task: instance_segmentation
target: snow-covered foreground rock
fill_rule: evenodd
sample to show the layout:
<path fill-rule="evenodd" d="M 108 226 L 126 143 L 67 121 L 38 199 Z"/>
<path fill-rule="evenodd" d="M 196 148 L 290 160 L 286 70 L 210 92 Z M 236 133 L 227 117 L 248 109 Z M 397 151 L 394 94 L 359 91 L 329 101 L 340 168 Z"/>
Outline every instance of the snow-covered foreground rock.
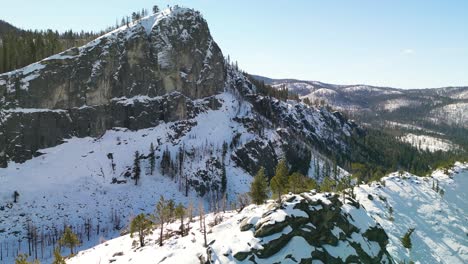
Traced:
<path fill-rule="evenodd" d="M 386 231 L 390 239 L 387 249 L 396 261 L 409 260 L 410 255 L 413 261 L 421 263 L 443 263 L 452 264 L 468 262 L 468 196 L 466 191 L 468 187 L 468 171 L 461 171 L 467 166 L 459 164 L 450 178 L 441 171 L 436 171 L 432 177 L 419 177 L 405 173 L 401 177 L 397 172 L 382 179 L 382 183 L 374 183 L 370 185 L 362 185 L 355 189 L 358 201 L 364 206 L 367 211 Z M 410 228 L 416 228 L 411 237 L 413 246 L 410 254 L 403 248 L 400 239 Z M 443 190 L 442 194 L 436 191 L 437 181 L 439 182 L 439 189 Z"/>
<path fill-rule="evenodd" d="M 204 261 L 211 260 L 215 263 L 340 263 L 348 262 L 392 263 L 385 247 L 389 239 L 383 230 L 358 204 L 351 200 L 343 205 L 337 195 L 327 194 L 304 193 L 300 195 L 284 195 L 280 204 L 272 201 L 260 206 L 251 205 L 245 208 L 239 214 L 235 211 L 216 214 L 209 214 L 206 218 L 208 247 L 204 247 L 204 240 L 198 219 L 190 223 L 191 229 L 186 237 L 175 234 L 179 227 L 179 221 L 168 226 L 173 237 L 167 239 L 161 248 L 158 244 L 158 229 L 147 240 L 147 246 L 140 248 L 131 246 L 133 239 L 128 235 L 106 242 L 96 247 L 79 253 L 67 263 L 205 263 Z M 224 220 L 216 225 L 212 225 L 216 217 Z"/>
<path fill-rule="evenodd" d="M 405 173 L 401 175 L 394 173 L 382 179 L 381 183 L 360 186 L 355 188 L 358 204 L 349 199 L 346 204 L 342 205 L 339 197 L 328 194 L 304 193 L 300 195 L 284 195 L 280 206 L 272 200 L 261 206 L 250 205 L 239 213 L 234 211 L 207 215 L 208 232 L 207 237 L 208 248 L 204 247 L 203 235 L 200 231 L 200 224 L 197 217 L 190 225 L 192 228 L 188 236 L 182 237 L 176 233 L 180 224 L 176 222 L 169 226 L 172 237 L 167 239 L 161 248 L 157 242 L 159 230 L 155 230 L 153 235 L 149 237 L 147 246 L 140 248 L 132 247 L 132 239 L 127 235 L 104 243 L 96 247 L 79 253 L 69 263 L 197 263 L 201 260 L 211 259 L 216 263 L 297 263 L 314 259 L 313 263 L 340 263 L 345 260 L 368 263 L 387 263 L 413 260 L 417 263 L 466 263 L 468 259 L 467 219 L 468 199 L 465 191 L 468 186 L 468 176 L 467 165 L 458 164 L 450 177 L 437 170 L 432 177 L 418 177 Z M 411 238 L 413 246 L 410 254 L 403 246 L 400 239 L 410 228 L 416 228 Z M 222 219 L 220 224 L 212 226 L 215 218 Z M 435 191 L 438 181 L 439 191 Z"/>

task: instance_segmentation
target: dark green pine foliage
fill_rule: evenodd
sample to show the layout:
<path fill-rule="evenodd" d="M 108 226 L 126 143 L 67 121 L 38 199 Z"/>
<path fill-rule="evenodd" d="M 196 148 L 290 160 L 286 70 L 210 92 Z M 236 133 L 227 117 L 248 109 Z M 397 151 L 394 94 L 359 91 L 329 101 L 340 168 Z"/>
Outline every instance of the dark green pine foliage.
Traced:
<path fill-rule="evenodd" d="M 253 202 L 258 205 L 263 204 L 268 197 L 268 191 L 269 193 L 267 179 L 265 175 L 265 168 L 261 167 L 254 178 L 254 179 L 251 184 L 249 194 Z"/>
<path fill-rule="evenodd" d="M 130 237 L 132 238 L 134 237 L 134 233 L 137 233 L 140 246 L 141 247 L 145 246 L 145 237 L 151 234 L 152 234 L 152 228 L 153 224 L 151 220 L 148 218 L 142 213 L 138 215 L 131 221 L 130 226 Z"/>
<path fill-rule="evenodd" d="M 150 171 L 151 175 L 153 175 L 155 167 L 155 158 L 156 160 L 155 154 L 155 150 L 153 142 L 152 144 L 151 142 L 149 155 Z"/>
<path fill-rule="evenodd" d="M 281 199 L 281 195 L 284 194 L 287 189 L 288 181 L 288 168 L 286 162 L 286 160 L 282 159 L 278 164 L 275 171 L 275 176 L 271 179 L 270 184 L 271 189 L 274 195 L 277 197 L 278 201 L 282 200 Z"/>
<path fill-rule="evenodd" d="M 403 246 L 409 250 L 411 250 L 412 246 L 411 238 L 411 234 L 413 233 L 415 229 L 414 228 L 410 228 L 404 235 L 400 240 L 401 240 Z"/>
<path fill-rule="evenodd" d="M 74 249 L 75 247 L 80 245 L 80 242 L 76 234 L 74 233 L 73 232 L 70 227 L 67 226 L 65 229 L 63 234 L 59 241 L 59 243 L 62 247 L 63 246 L 70 248 L 70 252 L 72 256 L 74 253 Z"/>
<path fill-rule="evenodd" d="M 156 5 L 155 4 L 152 8 L 153 13 L 155 14 L 159 12 L 159 7 Z"/>
<path fill-rule="evenodd" d="M 223 161 L 221 169 L 221 192 L 223 195 L 226 191 L 227 187 L 227 182 L 226 167 Z"/>
<path fill-rule="evenodd" d="M 47 57 L 61 52 L 70 48 L 83 45 L 115 28 L 112 27 L 100 32 L 74 32 L 71 30 L 61 33 L 52 30 L 40 31 L 23 30 L 12 27 L 9 27 L 8 30 L 3 30 L 0 34 L 0 73 L 11 71 L 41 60 Z M 0 20 L 0 27 L 6 23 Z"/>
<path fill-rule="evenodd" d="M 134 159 L 133 174 L 133 178 L 135 181 L 135 185 L 138 185 L 138 181 L 140 180 L 141 174 L 140 159 L 140 155 L 138 151 L 137 152 L 136 150 Z"/>

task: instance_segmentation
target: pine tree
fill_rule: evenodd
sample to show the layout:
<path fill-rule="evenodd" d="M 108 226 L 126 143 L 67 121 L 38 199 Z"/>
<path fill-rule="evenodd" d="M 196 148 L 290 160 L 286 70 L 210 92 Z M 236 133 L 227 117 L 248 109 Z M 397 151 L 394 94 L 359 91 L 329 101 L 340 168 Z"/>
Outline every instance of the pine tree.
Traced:
<path fill-rule="evenodd" d="M 286 188 L 288 183 L 288 168 L 286 162 L 286 160 L 282 159 L 278 164 L 275 171 L 275 177 L 276 175 L 279 179 L 283 187 Z"/>
<path fill-rule="evenodd" d="M 204 207 L 201 201 L 199 203 L 199 212 L 200 228 L 203 232 L 204 240 L 204 247 L 207 247 L 207 239 L 206 235 L 207 233 L 206 226 L 206 222 L 204 212 Z"/>
<path fill-rule="evenodd" d="M 288 169 L 286 163 L 286 162 L 283 158 L 278 164 L 275 171 L 275 176 L 272 178 L 270 182 L 270 186 L 274 194 L 277 195 L 278 201 L 279 203 L 281 199 L 281 195 L 287 190 L 288 178 Z"/>
<path fill-rule="evenodd" d="M 133 176 L 135 181 L 135 185 L 138 185 L 138 180 L 139 182 L 141 172 L 140 163 L 140 156 L 138 150 L 137 152 L 136 150 L 134 159 Z"/>
<path fill-rule="evenodd" d="M 168 219 L 168 222 L 172 222 L 174 220 L 175 216 L 175 203 L 173 199 L 169 199 L 167 202 Z"/>
<path fill-rule="evenodd" d="M 28 262 L 27 260 L 28 256 L 25 254 L 19 254 L 15 260 L 15 264 L 40 264 L 40 263 L 37 259 L 32 262 Z"/>
<path fill-rule="evenodd" d="M 412 246 L 411 238 L 410 237 L 412 233 L 413 233 L 415 229 L 414 228 L 410 228 L 400 240 L 401 240 L 402 244 L 406 249 L 411 250 Z"/>
<path fill-rule="evenodd" d="M 338 175 L 339 173 L 338 166 L 335 158 L 333 161 L 333 179 L 336 181 L 338 181 Z"/>
<path fill-rule="evenodd" d="M 221 193 L 224 194 L 225 194 L 227 187 L 227 182 L 226 167 L 223 161 L 221 171 Z"/>
<path fill-rule="evenodd" d="M 151 175 L 153 175 L 155 167 L 155 150 L 153 142 L 152 144 L 151 142 L 150 149 L 149 157 L 150 161 L 149 159 L 150 165 L 150 171 Z"/>
<path fill-rule="evenodd" d="M 181 235 L 183 236 L 185 235 L 184 228 L 184 224 L 183 220 L 185 216 L 186 212 L 186 209 L 180 202 L 175 209 L 175 215 L 179 220 L 180 218 L 181 223 L 180 227 Z"/>
<path fill-rule="evenodd" d="M 283 192 L 284 188 L 284 184 L 283 186 L 280 180 L 277 176 L 274 176 L 270 181 L 270 187 L 274 195 L 276 195 L 278 200 L 276 201 L 281 202 L 281 196 Z"/>
<path fill-rule="evenodd" d="M 56 249 L 55 247 L 54 254 L 54 259 L 52 263 L 53 264 L 66 264 L 65 259 L 61 254 L 60 252 L 60 248 L 58 246 Z"/>
<path fill-rule="evenodd" d="M 293 193 L 299 193 L 302 188 L 300 187 L 304 187 L 304 176 L 298 172 L 295 172 L 289 176 L 288 180 L 288 184 L 289 190 Z"/>
<path fill-rule="evenodd" d="M 146 217 L 143 213 L 141 213 L 132 220 L 130 226 L 130 236 L 131 238 L 135 237 L 133 235 L 134 233 L 138 233 L 138 237 L 140 246 L 141 247 L 145 246 L 144 240 L 146 236 L 152 234 L 152 230 L 151 230 L 153 225 L 152 221 Z"/>
<path fill-rule="evenodd" d="M 305 178 L 305 190 L 316 190 L 318 189 L 318 185 L 316 181 L 313 179 L 306 177 Z"/>
<path fill-rule="evenodd" d="M 268 197 L 268 185 L 267 180 L 265 174 L 265 168 L 261 167 L 254 178 L 251 184 L 249 194 L 253 202 L 258 205 L 263 204 Z"/>
<path fill-rule="evenodd" d="M 168 223 L 169 215 L 168 204 L 167 202 L 162 195 L 161 195 L 159 200 L 156 206 L 155 215 L 155 216 L 157 220 L 160 225 L 160 238 L 159 245 L 162 246 L 163 244 L 163 235 L 164 225 L 167 221 Z"/>
<path fill-rule="evenodd" d="M 326 177 L 327 178 L 324 178 L 320 186 L 320 191 L 325 192 L 332 192 L 333 190 L 334 183 L 333 182 L 330 178 Z"/>
<path fill-rule="evenodd" d="M 159 7 L 156 5 L 155 4 L 152 8 L 153 13 L 155 14 L 159 12 Z"/>
<path fill-rule="evenodd" d="M 80 245 L 80 242 L 76 234 L 75 235 L 68 225 L 65 229 L 63 234 L 59 241 L 59 243 L 62 247 L 63 246 L 70 248 L 70 252 L 72 256 L 74 254 L 73 250 L 75 247 Z"/>

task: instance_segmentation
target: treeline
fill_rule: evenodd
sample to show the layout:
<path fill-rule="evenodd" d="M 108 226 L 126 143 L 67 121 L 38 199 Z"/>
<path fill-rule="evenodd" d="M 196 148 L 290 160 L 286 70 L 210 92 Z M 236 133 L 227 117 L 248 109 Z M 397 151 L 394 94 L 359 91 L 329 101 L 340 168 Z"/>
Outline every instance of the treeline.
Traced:
<path fill-rule="evenodd" d="M 299 193 L 314 190 L 324 192 L 341 192 L 344 198 L 348 191 L 350 196 L 354 197 L 351 178 L 347 176 L 340 178 L 336 175 L 332 177 L 331 173 L 323 179 L 323 180 L 320 184 L 315 180 L 304 175 L 299 172 L 295 171 L 291 173 L 286 160 L 282 159 L 275 168 L 275 174 L 269 181 L 264 168 L 260 168 L 251 184 L 248 195 L 252 202 L 256 204 L 263 204 L 270 196 L 270 190 L 273 197 L 277 199 L 280 203 L 282 194 L 291 193 Z"/>
<path fill-rule="evenodd" d="M 34 30 L 9 32 L 0 36 L 0 73 L 11 71 L 41 60 L 47 57 L 61 52 L 70 48 L 83 45 L 92 40 L 105 33 L 110 28 L 105 31 L 97 32 L 75 32 L 71 30 L 61 33 L 57 31 L 47 30 L 43 31 Z"/>
<path fill-rule="evenodd" d="M 364 137 L 353 137 L 350 142 L 351 146 L 350 161 L 352 163 L 345 168 L 350 171 L 361 181 L 377 180 L 391 172 L 402 170 L 421 176 L 427 175 L 435 169 L 447 167 L 452 165 L 457 161 L 468 161 L 468 154 L 464 151 L 457 151 L 445 152 L 441 151 L 431 152 L 422 150 L 412 147 L 409 143 L 401 142 L 391 135 L 382 130 L 368 128 Z"/>
<path fill-rule="evenodd" d="M 115 26 L 108 27 L 104 30 L 96 32 L 88 32 L 82 31 L 78 32 L 71 30 L 66 31 L 62 33 L 50 29 L 46 30 L 21 30 L 4 21 L 0 21 L 0 74 L 21 68 L 50 56 L 61 52 L 71 48 L 81 46 L 102 35 L 124 25 L 129 26 L 130 21 L 134 22 L 149 14 L 148 10 L 143 8 L 141 11 L 132 12 L 131 16 L 124 16 L 120 22 L 116 21 Z M 155 5 L 152 9 L 153 13 L 159 12 L 159 8 Z"/>
<path fill-rule="evenodd" d="M 290 100 L 294 100 L 299 101 L 299 96 L 296 94 L 288 90 L 288 89 L 284 84 L 283 86 L 279 88 L 275 88 L 270 85 L 266 84 L 263 80 L 261 81 L 258 80 L 246 73 L 244 73 L 248 78 L 250 82 L 256 86 L 257 90 L 257 92 L 263 95 L 274 97 L 280 100 L 285 101 L 289 99 Z"/>

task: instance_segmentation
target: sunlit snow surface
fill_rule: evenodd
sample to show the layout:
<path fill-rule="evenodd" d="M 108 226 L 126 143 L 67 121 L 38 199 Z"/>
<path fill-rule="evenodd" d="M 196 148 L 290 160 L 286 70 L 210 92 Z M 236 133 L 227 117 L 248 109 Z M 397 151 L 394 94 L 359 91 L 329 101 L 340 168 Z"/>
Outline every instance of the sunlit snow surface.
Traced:
<path fill-rule="evenodd" d="M 439 151 L 445 151 L 454 150 L 460 147 L 456 145 L 451 142 L 451 141 L 443 139 L 425 135 L 418 135 L 409 133 L 405 135 L 400 137 L 399 136 L 399 140 L 409 143 L 413 146 L 421 150 L 426 150 L 432 152 Z"/>
<path fill-rule="evenodd" d="M 468 197 L 467 193 L 468 185 L 468 171 L 460 172 L 459 168 L 452 179 L 445 175 L 440 171 L 436 171 L 432 177 L 417 177 L 406 173 L 401 177 L 395 173 L 383 179 L 385 186 L 376 184 L 364 185 L 356 188 L 357 198 L 366 209 L 370 215 L 376 219 L 386 231 L 390 238 L 390 243 L 387 248 L 391 255 L 398 260 L 409 260 L 409 254 L 401 245 L 400 238 L 406 233 L 409 228 L 415 228 L 415 231 L 411 237 L 413 245 L 411 252 L 411 259 L 420 263 L 443 263 L 452 264 L 468 262 Z M 446 193 L 442 195 L 432 189 L 434 179 L 438 179 L 440 188 Z M 389 208 L 393 208 L 392 222 Z M 373 201 L 368 198 L 369 194 L 373 196 Z"/>

